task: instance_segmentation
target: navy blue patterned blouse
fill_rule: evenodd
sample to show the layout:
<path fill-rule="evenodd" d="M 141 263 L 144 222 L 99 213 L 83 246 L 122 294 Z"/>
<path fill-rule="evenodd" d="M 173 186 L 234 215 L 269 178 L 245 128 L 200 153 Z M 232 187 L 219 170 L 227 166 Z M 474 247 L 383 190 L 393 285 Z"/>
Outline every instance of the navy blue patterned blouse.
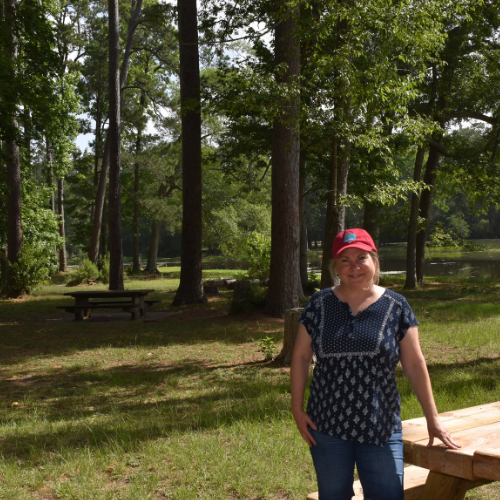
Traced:
<path fill-rule="evenodd" d="M 401 430 L 400 401 L 395 375 L 395 370 L 400 358 L 399 343 L 404 337 L 410 327 L 419 324 L 404 296 L 387 289 L 378 300 L 354 316 L 348 304 L 341 302 L 329 287 L 314 294 L 298 319 L 306 328 L 312 339 L 312 347 L 317 359 L 311 383 L 307 411 L 319 431 L 347 441 L 383 446 L 394 432 Z"/>

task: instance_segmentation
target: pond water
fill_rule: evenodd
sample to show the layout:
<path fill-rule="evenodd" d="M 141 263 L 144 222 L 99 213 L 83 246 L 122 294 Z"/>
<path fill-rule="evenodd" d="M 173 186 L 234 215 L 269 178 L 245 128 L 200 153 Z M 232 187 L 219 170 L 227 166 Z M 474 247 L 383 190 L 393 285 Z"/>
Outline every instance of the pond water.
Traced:
<path fill-rule="evenodd" d="M 486 253 L 474 253 L 461 256 L 456 256 L 444 258 L 432 256 L 425 261 L 424 270 L 425 276 L 447 276 L 461 278 L 490 279 L 500 279 L 500 255 L 493 255 Z M 406 263 L 404 256 L 387 256 L 381 255 L 381 266 L 382 274 L 404 274 Z M 246 269 L 248 266 L 245 261 L 228 259 L 224 261 L 210 262 L 203 262 L 203 269 Z M 308 263 L 311 268 L 320 270 L 321 262 L 319 258 L 314 258 Z M 178 265 L 181 263 L 169 263 L 169 265 Z"/>
<path fill-rule="evenodd" d="M 430 257 L 425 260 L 424 267 L 424 274 L 427 276 L 445 276 L 461 278 L 488 279 L 500 279 L 500 254 L 496 255 L 492 255 L 485 252 L 479 253 L 467 254 L 444 258 L 435 256 Z M 406 261 L 405 257 L 401 255 L 395 256 L 387 256 L 382 254 L 380 260 L 381 274 L 405 274 L 406 268 Z M 313 267 L 320 267 L 321 263 L 319 258 L 311 263 Z"/>
<path fill-rule="evenodd" d="M 500 259 L 496 256 L 484 254 L 483 258 L 474 257 L 444 258 L 432 257 L 425 260 L 424 267 L 424 274 L 427 276 L 445 276 L 461 278 L 490 279 L 500 279 Z M 406 262 L 404 258 L 381 258 L 381 268 L 383 272 L 390 272 L 405 271 Z"/>

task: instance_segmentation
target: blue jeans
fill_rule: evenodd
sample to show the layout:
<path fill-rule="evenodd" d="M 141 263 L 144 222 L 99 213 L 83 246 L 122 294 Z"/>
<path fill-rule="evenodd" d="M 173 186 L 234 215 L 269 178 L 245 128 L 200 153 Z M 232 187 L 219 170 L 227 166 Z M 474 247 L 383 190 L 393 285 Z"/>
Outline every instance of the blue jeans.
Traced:
<path fill-rule="evenodd" d="M 403 477 L 403 444 L 401 432 L 395 432 L 383 447 L 346 441 L 309 429 L 317 444 L 310 448 L 317 476 L 319 496 L 319 500 L 351 500 L 353 496 L 354 466 L 356 465 L 363 491 L 365 500 L 404 500 Z"/>

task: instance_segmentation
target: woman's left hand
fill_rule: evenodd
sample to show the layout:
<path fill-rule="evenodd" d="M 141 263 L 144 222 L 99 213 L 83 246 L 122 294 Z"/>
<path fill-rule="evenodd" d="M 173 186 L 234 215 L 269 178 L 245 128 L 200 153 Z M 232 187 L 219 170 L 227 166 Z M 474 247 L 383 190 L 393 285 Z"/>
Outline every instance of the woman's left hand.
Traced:
<path fill-rule="evenodd" d="M 434 417 L 436 418 L 427 421 L 427 424 L 429 436 L 429 442 L 427 446 L 432 446 L 435 438 L 440 439 L 444 445 L 451 449 L 456 449 L 461 448 L 460 444 L 454 440 L 449 432 L 438 417 Z"/>

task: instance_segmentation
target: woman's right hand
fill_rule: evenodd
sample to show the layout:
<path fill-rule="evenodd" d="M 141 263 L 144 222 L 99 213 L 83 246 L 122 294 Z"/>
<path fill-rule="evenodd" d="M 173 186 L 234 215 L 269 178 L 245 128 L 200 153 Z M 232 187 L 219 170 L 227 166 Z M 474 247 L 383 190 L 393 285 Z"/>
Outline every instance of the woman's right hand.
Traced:
<path fill-rule="evenodd" d="M 299 431 L 304 440 L 306 441 L 309 446 L 316 445 L 316 442 L 309 430 L 309 427 L 314 430 L 318 430 L 316 426 L 307 413 L 302 409 L 293 412 L 293 416 Z"/>

